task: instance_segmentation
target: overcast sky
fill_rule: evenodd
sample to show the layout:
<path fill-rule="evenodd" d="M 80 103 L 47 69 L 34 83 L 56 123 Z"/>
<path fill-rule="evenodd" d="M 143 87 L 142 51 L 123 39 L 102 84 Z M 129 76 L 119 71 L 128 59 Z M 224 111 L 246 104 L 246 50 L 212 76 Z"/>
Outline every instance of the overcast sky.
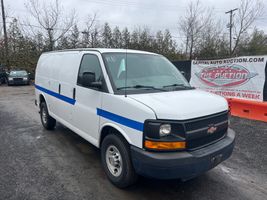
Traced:
<path fill-rule="evenodd" d="M 178 24 L 179 19 L 186 11 L 186 7 L 189 1 L 190 0 L 61 0 L 61 4 L 63 5 L 65 11 L 68 12 L 74 8 L 76 11 L 80 28 L 82 28 L 83 23 L 88 15 L 95 13 L 97 13 L 97 19 L 99 24 L 103 24 L 105 22 L 109 22 L 112 27 L 117 25 L 122 28 L 126 26 L 131 29 L 141 26 L 142 27 L 147 26 L 153 31 L 168 28 L 174 37 L 179 37 Z M 229 15 L 225 15 L 225 11 L 238 7 L 240 0 L 202 0 L 201 2 L 203 6 L 208 6 L 214 9 L 215 17 L 221 20 L 225 23 L 225 32 L 228 32 L 226 25 L 229 19 Z M 29 17 L 25 4 L 28 0 L 4 0 L 8 15 L 10 17 L 17 17 L 21 20 L 27 20 Z M 255 24 L 259 29 L 263 29 L 267 33 L 267 3 L 266 1 L 264 10 L 265 10 L 264 14 Z M 35 21 L 30 22 L 37 25 Z M 54 0 L 45 0 L 49 2 Z M 8 21 L 12 21 L 9 17 Z"/>

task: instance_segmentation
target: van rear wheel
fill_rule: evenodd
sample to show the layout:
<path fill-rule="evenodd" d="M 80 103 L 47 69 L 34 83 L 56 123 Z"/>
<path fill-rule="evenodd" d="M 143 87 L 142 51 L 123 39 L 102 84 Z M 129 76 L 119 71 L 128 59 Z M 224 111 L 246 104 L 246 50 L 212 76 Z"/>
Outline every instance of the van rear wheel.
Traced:
<path fill-rule="evenodd" d="M 137 181 L 138 175 L 136 174 L 132 165 L 128 143 L 121 137 L 118 136 L 114 134 L 110 134 L 105 137 L 102 143 L 101 148 L 101 156 L 102 164 L 104 168 L 104 170 L 109 180 L 116 186 L 120 188 L 125 188 L 133 184 Z"/>
<path fill-rule="evenodd" d="M 50 116 L 48 111 L 47 106 L 45 102 L 42 102 L 40 106 L 40 114 L 42 125 L 43 125 L 45 129 L 50 130 L 54 129 L 56 124 L 56 120 Z"/>

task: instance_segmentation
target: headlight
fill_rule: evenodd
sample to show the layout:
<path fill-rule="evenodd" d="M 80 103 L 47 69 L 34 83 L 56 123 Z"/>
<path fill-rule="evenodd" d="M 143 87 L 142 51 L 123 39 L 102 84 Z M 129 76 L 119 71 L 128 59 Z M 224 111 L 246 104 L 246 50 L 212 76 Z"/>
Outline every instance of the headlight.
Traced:
<path fill-rule="evenodd" d="M 28 78 L 26 77 L 24 77 L 23 80 L 28 80 Z"/>
<path fill-rule="evenodd" d="M 13 78 L 8 78 L 9 81 L 13 80 Z"/>
<path fill-rule="evenodd" d="M 186 147 L 186 140 L 184 126 L 182 123 L 168 120 L 146 120 L 144 124 L 144 128 L 143 132 L 144 136 L 143 145 L 147 150 L 158 151 L 169 151 L 184 150 Z"/>
<path fill-rule="evenodd" d="M 162 124 L 159 129 L 159 133 L 160 137 L 164 137 L 170 135 L 171 133 L 171 125 L 169 124 Z"/>

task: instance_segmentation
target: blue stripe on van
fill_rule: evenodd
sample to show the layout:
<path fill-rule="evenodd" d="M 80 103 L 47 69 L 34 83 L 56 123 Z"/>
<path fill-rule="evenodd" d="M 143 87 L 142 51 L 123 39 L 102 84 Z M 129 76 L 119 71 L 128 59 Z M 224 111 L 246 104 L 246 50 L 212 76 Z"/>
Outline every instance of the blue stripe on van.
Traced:
<path fill-rule="evenodd" d="M 74 105 L 76 101 L 76 100 L 65 96 L 60 94 L 47 89 L 42 87 L 35 84 L 35 88 L 45 93 L 61 100 L 70 104 Z"/>
<path fill-rule="evenodd" d="M 121 116 L 104 110 L 97 108 L 97 115 L 118 123 L 128 127 L 142 132 L 144 124 L 140 122 L 126 118 Z M 74 105 L 76 102 L 76 100 L 65 96 L 52 91 L 42 87 L 35 84 L 35 88 L 45 93 L 61 100 L 70 104 Z"/>
<path fill-rule="evenodd" d="M 97 108 L 97 115 L 98 115 L 105 118 L 118 123 L 131 128 L 142 132 L 144 124 L 140 122 L 129 119 L 118 115 L 101 109 Z"/>

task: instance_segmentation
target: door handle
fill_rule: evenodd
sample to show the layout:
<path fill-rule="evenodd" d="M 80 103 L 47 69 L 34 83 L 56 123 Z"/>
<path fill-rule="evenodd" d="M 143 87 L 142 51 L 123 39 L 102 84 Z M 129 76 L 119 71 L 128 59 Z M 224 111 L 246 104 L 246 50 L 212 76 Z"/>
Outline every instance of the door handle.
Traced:
<path fill-rule="evenodd" d="M 76 97 L 76 88 L 73 88 L 73 99 L 77 98 Z"/>
<path fill-rule="evenodd" d="M 61 84 L 59 84 L 58 91 L 59 95 L 61 92 Z"/>

